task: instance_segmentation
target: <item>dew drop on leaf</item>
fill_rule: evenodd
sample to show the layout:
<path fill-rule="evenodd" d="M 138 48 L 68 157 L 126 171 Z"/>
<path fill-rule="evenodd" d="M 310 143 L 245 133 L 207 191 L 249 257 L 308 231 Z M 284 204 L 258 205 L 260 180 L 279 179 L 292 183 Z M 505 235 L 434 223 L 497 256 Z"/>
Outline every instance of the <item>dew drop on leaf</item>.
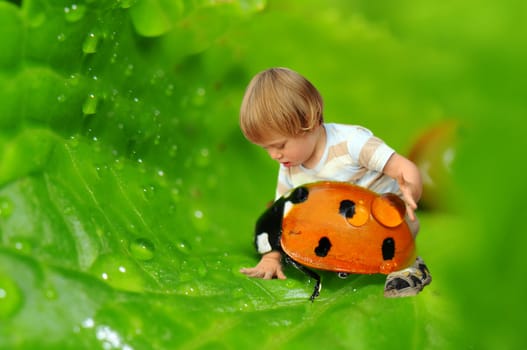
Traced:
<path fill-rule="evenodd" d="M 118 0 L 118 3 L 120 3 L 120 7 L 123 8 L 129 8 L 134 4 L 135 0 Z"/>
<path fill-rule="evenodd" d="M 133 64 L 129 64 L 125 67 L 124 74 L 125 76 L 129 76 L 133 74 L 134 69 L 134 65 Z"/>
<path fill-rule="evenodd" d="M 78 147 L 79 143 L 79 136 L 77 135 L 72 135 L 68 140 L 67 144 L 71 147 L 74 148 Z"/>
<path fill-rule="evenodd" d="M 78 85 L 80 81 L 80 74 L 71 74 L 67 82 L 66 81 L 66 86 L 71 87 L 73 87 L 78 86 Z"/>
<path fill-rule="evenodd" d="M 0 197 L 0 218 L 7 218 L 11 216 L 12 215 L 13 207 L 12 201 L 9 198 L 5 197 Z"/>
<path fill-rule="evenodd" d="M 86 54 L 91 54 L 96 52 L 97 51 L 97 47 L 99 40 L 99 34 L 94 32 L 90 32 L 87 36 L 83 43 L 82 48 L 83 52 Z"/>
<path fill-rule="evenodd" d="M 155 186 L 151 185 L 150 185 L 143 187 L 143 192 L 145 197 L 147 200 L 151 200 L 154 198 L 156 190 Z"/>
<path fill-rule="evenodd" d="M 168 84 L 166 88 L 165 89 L 165 95 L 168 96 L 172 96 L 174 91 L 174 85 L 172 84 Z"/>
<path fill-rule="evenodd" d="M 37 6 L 33 6 L 29 5 L 25 7 L 25 14 L 29 24 L 32 27 L 37 27 L 41 25 L 45 22 L 46 18 L 46 14 L 45 13 L 42 9 Z"/>
<path fill-rule="evenodd" d="M 180 241 L 176 243 L 176 248 L 181 252 L 186 253 L 190 253 L 190 250 L 191 248 L 187 242 L 183 241 Z"/>
<path fill-rule="evenodd" d="M 170 147 L 169 152 L 169 156 L 173 158 L 177 155 L 178 147 L 176 144 L 174 144 Z"/>
<path fill-rule="evenodd" d="M 31 241 L 24 237 L 18 237 L 12 240 L 12 245 L 16 250 L 20 252 L 28 255 L 31 254 L 33 247 L 33 243 L 32 245 Z"/>
<path fill-rule="evenodd" d="M 45 297 L 50 300 L 56 300 L 58 296 L 57 290 L 51 286 L 48 286 L 43 289 L 43 290 Z"/>
<path fill-rule="evenodd" d="M 125 162 L 123 158 L 121 157 L 117 158 L 116 158 L 114 162 L 114 168 L 117 170 L 123 170 L 124 168 L 124 162 Z"/>
<path fill-rule="evenodd" d="M 23 297 L 20 289 L 16 282 L 10 277 L 0 272 L 0 319 L 4 319 L 10 317 L 18 311 L 23 302 Z"/>
<path fill-rule="evenodd" d="M 69 22 L 76 22 L 82 19 L 83 18 L 86 11 L 86 6 L 81 4 L 72 4 L 72 5 L 68 7 L 68 6 L 64 8 L 64 12 L 66 20 Z"/>
<path fill-rule="evenodd" d="M 155 247 L 153 243 L 149 239 L 145 238 L 138 238 L 132 242 L 131 242 L 130 246 L 130 250 L 133 257 L 139 260 L 146 261 L 151 260 L 154 256 Z"/>
<path fill-rule="evenodd" d="M 210 162 L 209 151 L 207 148 L 202 148 L 199 153 L 196 157 L 195 160 L 195 164 L 199 167 L 204 167 L 208 166 Z"/>
<path fill-rule="evenodd" d="M 192 101 L 193 105 L 197 106 L 201 106 L 205 103 L 206 97 L 206 91 L 205 89 L 200 87 L 196 89 L 194 94 L 192 97 Z"/>
<path fill-rule="evenodd" d="M 97 109 L 98 99 L 94 94 L 89 94 L 82 106 L 82 113 L 86 115 L 95 114 Z"/>
<path fill-rule="evenodd" d="M 113 254 L 106 254 L 98 257 L 90 269 L 90 272 L 103 281 L 112 287 L 117 289 L 136 292 L 143 292 L 147 281 L 143 273 L 135 263 L 124 256 Z"/>

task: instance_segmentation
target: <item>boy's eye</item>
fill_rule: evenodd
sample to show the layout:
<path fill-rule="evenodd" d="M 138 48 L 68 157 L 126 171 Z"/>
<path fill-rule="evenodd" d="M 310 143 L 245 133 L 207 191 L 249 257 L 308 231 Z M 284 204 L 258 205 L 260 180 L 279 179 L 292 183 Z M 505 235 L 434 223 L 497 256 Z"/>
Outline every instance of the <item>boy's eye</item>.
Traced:
<path fill-rule="evenodd" d="M 268 151 L 271 150 L 283 150 L 288 142 L 285 141 L 281 143 L 275 143 L 270 145 L 264 146 L 263 147 L 264 149 Z"/>

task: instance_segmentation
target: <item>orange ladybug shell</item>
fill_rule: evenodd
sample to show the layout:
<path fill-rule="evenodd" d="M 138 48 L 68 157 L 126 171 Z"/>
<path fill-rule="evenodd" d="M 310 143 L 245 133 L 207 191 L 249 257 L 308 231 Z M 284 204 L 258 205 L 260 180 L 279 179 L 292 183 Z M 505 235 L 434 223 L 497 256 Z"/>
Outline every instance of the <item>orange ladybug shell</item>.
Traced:
<path fill-rule="evenodd" d="M 405 220 L 405 204 L 399 197 L 390 193 L 380 195 L 364 188 L 347 183 L 335 182 L 319 182 L 302 186 L 307 190 L 307 199 L 298 203 L 286 202 L 282 224 L 282 232 L 280 243 L 284 253 L 297 262 L 305 266 L 317 269 L 339 272 L 368 274 L 373 273 L 381 273 L 386 274 L 409 266 L 415 259 L 415 241 Z"/>

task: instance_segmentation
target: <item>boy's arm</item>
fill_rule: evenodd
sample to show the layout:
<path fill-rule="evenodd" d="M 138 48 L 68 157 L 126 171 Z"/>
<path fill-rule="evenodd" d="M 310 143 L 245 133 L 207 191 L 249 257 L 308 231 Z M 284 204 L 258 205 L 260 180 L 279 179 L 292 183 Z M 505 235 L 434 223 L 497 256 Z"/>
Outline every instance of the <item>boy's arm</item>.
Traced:
<path fill-rule="evenodd" d="M 262 256 L 258 264 L 252 268 L 243 268 L 239 271 L 247 276 L 266 279 L 278 278 L 282 280 L 286 278 L 282 270 L 280 240 L 282 221 L 285 199 L 282 197 L 274 202 L 260 217 L 257 221 L 255 229 L 255 238 L 254 242 L 257 250 Z"/>
<path fill-rule="evenodd" d="M 415 216 L 414 212 L 417 207 L 417 203 L 421 197 L 422 191 L 422 179 L 419 170 L 415 164 L 406 158 L 396 153 L 394 153 L 389 159 L 383 169 L 383 173 L 397 180 L 404 199 L 405 200 L 409 217 L 412 221 L 415 220 Z"/>

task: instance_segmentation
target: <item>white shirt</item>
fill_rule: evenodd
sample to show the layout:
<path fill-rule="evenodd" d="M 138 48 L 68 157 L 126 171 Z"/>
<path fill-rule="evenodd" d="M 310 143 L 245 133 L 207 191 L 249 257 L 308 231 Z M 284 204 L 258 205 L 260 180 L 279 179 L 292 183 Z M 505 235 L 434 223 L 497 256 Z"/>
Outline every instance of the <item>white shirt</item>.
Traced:
<path fill-rule="evenodd" d="M 275 199 L 277 199 L 292 189 L 303 184 L 320 181 L 339 181 L 352 183 L 369 189 L 378 193 L 392 192 L 400 195 L 399 187 L 395 180 L 381 172 L 391 156 L 395 151 L 378 138 L 373 136 L 372 132 L 365 128 L 360 126 L 328 123 L 323 125 L 326 131 L 326 144 L 324 152 L 319 162 L 314 168 L 310 169 L 300 166 L 287 167 L 280 165 L 276 195 Z"/>

